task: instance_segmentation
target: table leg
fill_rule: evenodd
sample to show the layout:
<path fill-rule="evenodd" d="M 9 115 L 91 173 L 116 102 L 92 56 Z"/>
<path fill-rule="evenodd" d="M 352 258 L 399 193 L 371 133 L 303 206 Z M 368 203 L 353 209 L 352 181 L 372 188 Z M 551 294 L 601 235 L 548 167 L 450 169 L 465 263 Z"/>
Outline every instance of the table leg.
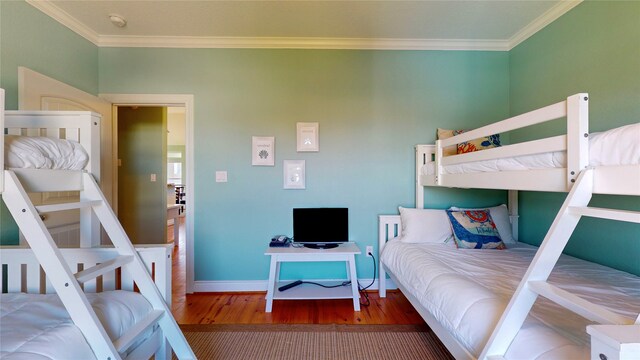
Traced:
<path fill-rule="evenodd" d="M 273 300 L 276 284 L 277 277 L 279 276 L 279 263 L 277 260 L 277 256 L 271 255 L 270 269 L 267 289 L 266 306 L 265 312 L 270 313 L 272 309 Z"/>
<path fill-rule="evenodd" d="M 350 255 L 347 262 L 348 262 L 349 272 L 349 277 L 351 281 L 351 285 L 353 298 L 354 311 L 360 311 L 360 302 L 358 288 L 357 276 L 355 264 L 355 255 Z"/>

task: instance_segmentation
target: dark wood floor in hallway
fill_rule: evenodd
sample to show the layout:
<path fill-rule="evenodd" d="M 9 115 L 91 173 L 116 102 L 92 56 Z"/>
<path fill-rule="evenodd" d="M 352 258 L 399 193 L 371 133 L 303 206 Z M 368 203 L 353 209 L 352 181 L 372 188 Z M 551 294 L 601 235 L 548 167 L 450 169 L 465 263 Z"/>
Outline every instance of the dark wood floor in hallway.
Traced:
<path fill-rule="evenodd" d="M 363 306 L 361 312 L 354 312 L 351 299 L 329 300 L 300 300 L 274 301 L 272 313 L 265 313 L 265 292 L 198 293 L 185 295 L 185 257 L 184 244 L 185 234 L 184 217 L 180 225 L 180 243 L 174 250 L 173 265 L 173 292 L 172 311 L 178 323 L 183 324 L 348 324 L 424 324 L 423 320 L 403 295 L 397 291 L 389 291 L 386 298 L 380 298 L 377 292 L 368 292 L 370 302 L 370 306 Z M 173 238 L 173 230 L 171 225 L 168 230 L 169 237 Z"/>

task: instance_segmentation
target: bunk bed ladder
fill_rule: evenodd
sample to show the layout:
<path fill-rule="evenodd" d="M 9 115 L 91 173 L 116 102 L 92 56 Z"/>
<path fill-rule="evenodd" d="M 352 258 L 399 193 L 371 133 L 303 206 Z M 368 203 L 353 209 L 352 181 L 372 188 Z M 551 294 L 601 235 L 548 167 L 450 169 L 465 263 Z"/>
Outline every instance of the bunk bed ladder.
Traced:
<path fill-rule="evenodd" d="M 640 315 L 637 319 L 630 319 L 615 313 L 601 306 L 589 302 L 577 296 L 548 283 L 547 280 L 581 217 L 585 216 L 629 222 L 640 223 L 640 212 L 595 208 L 587 206 L 592 196 L 594 178 L 593 169 L 588 168 L 581 172 L 551 226 L 541 245 L 483 350 L 479 359 L 502 359 L 522 325 L 538 296 L 542 296 L 590 320 L 601 324 L 630 325 L 638 322 Z"/>
<path fill-rule="evenodd" d="M 35 207 L 30 200 L 25 189 L 14 171 L 4 170 L 5 187 L 3 199 L 69 314 L 71 318 L 80 329 L 99 360 L 112 360 L 121 359 L 121 354 L 144 333 L 157 325 L 179 359 L 195 359 L 195 356 L 141 259 L 90 173 L 83 173 L 83 187 L 80 202 Z M 113 259 L 73 274 L 39 215 L 39 211 L 60 211 L 69 209 L 92 209 L 104 227 L 119 255 Z M 94 279 L 120 267 L 131 276 L 141 293 L 149 302 L 153 308 L 150 314 L 136 324 L 118 339 L 111 340 L 84 293 L 81 284 Z M 162 349 L 155 355 L 162 357 Z"/>

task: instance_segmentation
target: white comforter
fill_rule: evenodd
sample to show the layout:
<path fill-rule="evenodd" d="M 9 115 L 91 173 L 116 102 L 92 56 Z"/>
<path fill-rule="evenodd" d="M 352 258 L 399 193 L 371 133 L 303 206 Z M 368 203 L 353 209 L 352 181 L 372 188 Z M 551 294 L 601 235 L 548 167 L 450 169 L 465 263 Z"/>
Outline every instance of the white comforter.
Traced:
<path fill-rule="evenodd" d="M 88 162 L 89 156 L 83 147 L 77 142 L 68 140 L 40 137 L 6 135 L 4 145 L 5 167 L 10 168 L 56 169 L 73 170 L 82 170 Z"/>
<path fill-rule="evenodd" d="M 382 255 L 382 262 L 406 290 L 412 294 L 450 333 L 474 355 L 478 356 L 538 248 L 522 244 L 509 244 L 508 250 L 457 250 L 453 244 L 416 244 L 404 243 L 394 239 L 387 243 Z M 590 341 L 586 329 L 589 321 L 540 297 L 506 355 L 506 359 L 588 359 Z M 629 274 L 563 255 L 551 276 L 550 282 L 583 298 L 606 307 L 613 311 L 634 319 L 640 311 L 640 278 Z"/>
<path fill-rule="evenodd" d="M 640 123 L 620 127 L 603 132 L 590 134 L 589 141 L 589 166 L 606 166 L 640 164 Z M 450 174 L 481 172 L 530 170 L 549 168 L 566 168 L 566 152 L 559 151 L 514 157 L 472 162 L 445 166 L 444 172 Z M 426 175 L 434 175 L 435 163 L 430 161 L 422 167 L 422 173 Z"/>
<path fill-rule="evenodd" d="M 41 295 L 37 294 L 2 294 L 0 298 L 0 358 L 10 360 L 26 360 L 95 359 L 93 352 L 80 331 L 71 320 L 66 310 L 56 294 Z M 107 291 L 97 294 L 86 294 L 89 300 L 112 340 L 119 338 L 123 333 L 152 310 L 151 306 L 146 299 L 137 293 L 125 291 Z"/>

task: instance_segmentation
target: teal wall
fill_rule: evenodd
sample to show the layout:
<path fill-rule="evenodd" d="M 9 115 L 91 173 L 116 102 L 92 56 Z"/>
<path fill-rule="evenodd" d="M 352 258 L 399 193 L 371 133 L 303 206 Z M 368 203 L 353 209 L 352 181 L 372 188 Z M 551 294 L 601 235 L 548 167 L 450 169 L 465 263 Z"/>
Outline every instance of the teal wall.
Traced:
<path fill-rule="evenodd" d="M 33 7 L 22 1 L 0 1 L 0 86 L 6 90 L 5 109 L 14 110 L 18 108 L 18 66 L 24 66 L 72 85 L 93 94 L 98 94 L 98 48 L 94 45 Z M 18 229 L 3 202 L 0 202 L 0 244 L 12 244 L 18 242 Z"/>
<path fill-rule="evenodd" d="M 514 115 L 562 100 L 569 95 L 580 92 L 590 93 L 589 110 L 590 131 L 600 131 L 640 121 L 640 2 L 586 1 L 581 4 L 515 48 L 510 53 L 510 112 Z M 582 219 L 565 252 L 576 256 L 640 275 L 640 229 L 639 225 L 594 219 Z M 541 242 L 564 198 L 564 194 L 539 193 L 523 192 L 521 196 L 520 240 L 537 245 Z M 592 202 L 593 206 L 640 210 L 640 202 L 637 197 L 595 196 Z M 559 122 L 546 126 L 542 126 L 511 134 L 511 141 L 516 142 L 533 137 L 559 133 L 563 125 Z"/>
<path fill-rule="evenodd" d="M 17 109 L 17 65 L 26 66 L 92 93 L 186 93 L 195 95 L 195 184 L 197 192 L 195 219 L 196 280 L 251 280 L 267 278 L 268 259 L 262 253 L 272 234 L 291 233 L 291 208 L 299 206 L 349 206 L 351 238 L 363 245 L 375 245 L 377 237 L 377 214 L 396 213 L 396 207 L 414 205 L 413 144 L 433 142 L 436 127 L 463 128 L 475 127 L 551 103 L 581 90 L 591 93 L 591 129 L 596 131 L 638 121 L 640 84 L 638 74 L 640 54 L 639 2 L 585 2 L 509 52 L 184 49 L 118 48 L 98 48 L 22 1 L 0 1 L 0 85 L 7 90 L 7 109 Z M 595 220 L 581 224 L 568 252 L 635 273 L 640 273 L 637 259 L 639 233 L 625 224 L 609 226 Z M 544 235 L 564 195 L 522 192 L 521 201 L 521 239 L 536 244 Z M 452 204 L 473 206 L 505 202 L 505 192 L 426 189 L 427 206 L 442 208 Z M 254 167 L 250 165 L 251 136 L 276 136 L 276 167 Z M 295 149 L 295 122 L 320 122 L 320 153 L 296 153 Z M 282 190 L 282 163 L 286 158 L 307 160 L 307 190 Z M 597 205 L 637 209 L 638 202 L 624 197 L 596 197 Z M 310 269 L 319 277 L 342 276 L 344 266 L 336 265 L 326 274 L 323 266 Z M 14 239 L 16 232 L 2 212 L 1 240 Z M 372 277 L 370 261 L 363 256 L 358 259 L 358 272 L 364 277 Z M 229 183 L 214 183 L 215 170 L 228 170 Z M 533 131 L 537 136 L 559 131 L 554 125 Z M 288 267 L 288 277 L 303 276 L 301 267 Z M 609 234 L 621 234 L 613 246 L 597 239 L 608 239 Z M 527 133 L 513 132 L 512 141 L 527 139 Z"/>
<path fill-rule="evenodd" d="M 508 115 L 508 54 L 503 52 L 280 50 L 100 48 L 100 93 L 186 93 L 195 95 L 195 186 L 197 195 L 194 214 L 195 228 L 195 280 L 244 280 L 267 279 L 269 259 L 263 254 L 271 235 L 292 232 L 292 207 L 344 206 L 350 209 L 350 238 L 363 246 L 377 244 L 377 215 L 397 212 L 397 205 L 414 205 L 414 144 L 434 142 L 437 126 L 476 127 Z M 275 167 L 251 166 L 251 136 L 275 136 Z M 283 190 L 282 162 L 285 158 L 306 160 L 306 190 Z M 320 151 L 316 153 L 296 153 L 296 122 L 319 122 Z M 344 275 L 344 264 L 328 267 L 307 265 L 303 267 L 289 266 L 285 270 L 292 278 L 310 274 L 320 277 L 338 277 Z M 358 273 L 364 277 L 372 277 L 371 261 L 363 256 L 358 259 Z M 440 191 L 429 204 L 438 207 L 448 206 L 452 201 Z M 504 192 L 478 192 L 492 203 L 504 201 Z M 215 170 L 228 170 L 229 183 L 215 183 Z"/>

